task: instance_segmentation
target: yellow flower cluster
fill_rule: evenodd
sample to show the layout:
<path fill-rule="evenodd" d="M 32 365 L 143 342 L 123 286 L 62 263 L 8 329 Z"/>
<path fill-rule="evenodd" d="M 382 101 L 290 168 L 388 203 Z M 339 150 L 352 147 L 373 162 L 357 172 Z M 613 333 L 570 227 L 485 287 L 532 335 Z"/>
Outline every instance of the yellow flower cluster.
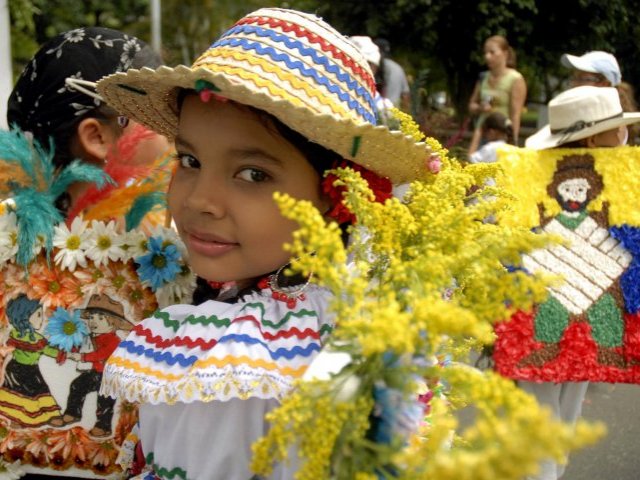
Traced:
<path fill-rule="evenodd" d="M 443 480 L 490 479 L 516 480 L 534 471 L 541 458 L 558 457 L 597 438 L 602 429 L 579 423 L 576 431 L 556 422 L 529 397 L 505 379 L 464 366 L 437 367 L 426 361 L 436 355 L 463 358 L 471 345 L 492 343 L 494 322 L 508 318 L 515 311 L 545 299 L 546 291 L 543 281 L 520 271 L 521 254 L 543 246 L 549 240 L 531 232 L 526 227 L 498 225 L 486 219 L 509 210 L 511 199 L 495 188 L 472 189 L 497 173 L 495 167 L 485 165 L 462 167 L 436 142 L 428 138 L 427 143 L 441 158 L 442 168 L 429 184 L 414 182 L 403 200 L 391 199 L 382 204 L 372 202 L 372 193 L 359 174 L 349 169 L 336 169 L 339 183 L 348 187 L 343 200 L 359 221 L 350 231 L 350 246 L 343 245 L 338 227 L 324 222 L 322 215 L 307 202 L 298 202 L 284 195 L 275 195 L 282 213 L 301 224 L 289 248 L 295 260 L 291 269 L 314 274 L 315 281 L 335 293 L 331 308 L 338 323 L 327 348 L 348 353 L 353 361 L 329 381 L 303 382 L 270 416 L 271 431 L 254 446 L 254 472 L 267 475 L 273 462 L 284 460 L 294 444 L 304 460 L 296 479 L 331 479 L 418 478 Z M 413 395 L 416 374 L 429 379 L 439 376 L 451 387 L 448 401 L 433 399 L 428 435 L 411 438 L 407 445 L 400 440 L 378 445 L 367 437 L 374 385 L 383 385 Z M 474 424 L 452 443 L 452 431 L 456 426 L 454 409 L 471 404 L 479 411 Z M 345 397 L 345 384 L 356 379 L 356 389 Z"/>
<path fill-rule="evenodd" d="M 446 379 L 450 386 L 451 394 L 473 404 L 475 420 L 456 441 L 452 448 L 448 448 L 451 428 L 455 428 L 458 422 L 441 402 L 434 402 L 433 420 L 427 439 L 414 441 L 400 456 L 398 461 L 406 466 L 407 470 L 416 473 L 408 478 L 429 479 L 483 480 L 506 479 L 521 479 L 523 475 L 536 473 L 538 459 L 551 457 L 562 462 L 568 450 L 578 448 L 594 442 L 604 433 L 604 427 L 600 425 L 592 426 L 579 421 L 575 429 L 553 420 L 550 411 L 539 407 L 533 397 L 514 387 L 511 381 L 490 372 L 481 372 L 468 366 L 454 365 L 445 369 Z"/>

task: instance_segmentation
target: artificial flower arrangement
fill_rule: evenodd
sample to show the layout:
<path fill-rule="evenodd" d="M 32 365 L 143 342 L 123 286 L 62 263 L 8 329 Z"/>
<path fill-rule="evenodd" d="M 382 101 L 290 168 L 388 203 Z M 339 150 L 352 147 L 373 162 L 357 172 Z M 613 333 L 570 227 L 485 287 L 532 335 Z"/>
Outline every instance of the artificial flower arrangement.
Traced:
<path fill-rule="evenodd" d="M 283 195 L 275 195 L 284 215 L 301 224 L 289 248 L 293 256 L 292 271 L 310 275 L 336 295 L 331 306 L 338 324 L 324 350 L 309 368 L 309 374 L 268 418 L 272 429 L 254 445 L 253 469 L 259 475 L 269 475 L 274 461 L 285 461 L 292 445 L 296 445 L 303 460 L 295 479 L 364 479 L 401 478 L 452 480 L 519 479 L 535 471 L 541 458 L 563 458 L 567 452 L 595 441 L 603 433 L 603 426 L 579 422 L 575 430 L 552 419 L 550 414 L 510 381 L 490 371 L 481 371 L 469 366 L 469 349 L 493 342 L 493 323 L 546 297 L 545 281 L 520 269 L 522 254 L 547 244 L 549 239 L 518 226 L 503 226 L 481 221 L 497 211 L 508 210 L 510 200 L 496 187 L 485 187 L 470 195 L 473 186 L 496 174 L 495 167 L 487 164 L 464 168 L 433 139 L 426 140 L 437 155 L 426 159 L 427 167 L 436 174 L 430 183 L 414 182 L 403 200 L 392 198 L 383 203 L 370 202 L 376 195 L 358 173 L 345 167 L 334 170 L 335 186 L 344 187 L 344 204 L 357 218 L 348 247 L 344 246 L 338 226 L 324 222 L 323 216 L 309 204 Z M 455 412 L 467 404 L 475 407 L 475 421 L 463 428 L 459 426 Z M 429 422 L 415 422 L 416 393 L 429 404 Z M 420 139 L 420 133 L 408 117 L 397 114 L 404 131 Z M 447 395 L 434 395 L 423 388 L 444 385 Z M 431 361 L 435 357 L 449 361 Z"/>
<path fill-rule="evenodd" d="M 563 239 L 563 243 L 535 251 L 525 257 L 525 267 L 532 271 L 543 271 L 564 278 L 564 282 L 549 286 L 549 297 L 532 308 L 519 310 L 506 321 L 496 325 L 497 338 L 494 355 L 497 370 L 505 376 L 520 380 L 556 382 L 581 381 L 640 383 L 640 210 L 635 207 L 640 186 L 640 150 L 637 146 L 594 149 L 563 149 L 535 150 L 507 148 L 500 152 L 501 171 L 497 179 L 512 196 L 514 208 L 500 214 L 499 221 L 506 225 L 517 224 L 555 234 Z"/>
<path fill-rule="evenodd" d="M 149 167 L 129 167 L 127 161 L 144 132 L 140 131 L 124 136 L 102 169 L 75 161 L 57 172 L 53 167 L 53 149 L 46 150 L 17 131 L 1 131 L 0 136 L 0 161 L 3 171 L 0 194 L 5 201 L 0 212 L 0 360 L 0 455 L 4 475 L 20 476 L 25 473 L 54 473 L 60 471 L 85 478 L 116 478 L 124 475 L 116 461 L 120 446 L 137 420 L 137 408 L 131 403 L 113 401 L 98 394 L 103 365 L 107 357 L 125 335 L 160 306 L 188 301 L 196 282 L 185 262 L 185 249 L 174 231 L 148 221 L 150 213 L 162 218 L 162 213 L 155 213 L 168 179 L 168 154 Z M 76 180 L 95 183 L 78 202 L 79 207 L 65 219 L 55 206 L 55 200 Z"/>

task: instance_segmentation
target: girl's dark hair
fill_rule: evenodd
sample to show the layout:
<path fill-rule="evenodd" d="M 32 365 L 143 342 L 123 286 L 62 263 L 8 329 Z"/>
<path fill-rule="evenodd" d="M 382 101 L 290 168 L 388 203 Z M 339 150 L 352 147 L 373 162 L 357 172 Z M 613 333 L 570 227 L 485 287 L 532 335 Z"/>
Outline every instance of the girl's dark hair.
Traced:
<path fill-rule="evenodd" d="M 488 115 L 483 123 L 482 128 L 484 132 L 490 129 L 498 131 L 506 135 L 510 141 L 513 137 L 513 132 L 511 122 L 505 115 L 499 112 L 493 112 Z"/>
<path fill-rule="evenodd" d="M 31 340 L 35 340 L 34 329 L 29 320 L 32 314 L 38 310 L 41 306 L 37 300 L 30 299 L 24 294 L 20 294 L 8 302 L 6 313 L 10 323 L 18 332 L 21 337 L 29 333 Z"/>
<path fill-rule="evenodd" d="M 274 116 L 264 111 L 238 103 L 236 103 L 237 107 L 246 109 L 254 113 L 267 128 L 280 135 L 300 152 L 307 160 L 321 177 L 328 170 L 332 168 L 342 161 L 342 157 L 337 153 L 309 140 L 305 136 L 290 128 Z M 208 300 L 217 298 L 219 290 L 211 286 L 206 279 L 198 277 L 196 283 L 196 288 L 193 294 L 193 303 L 197 305 Z M 278 280 L 279 285 L 283 287 L 299 285 L 308 279 L 300 275 L 291 276 L 279 275 Z M 178 112 L 180 111 L 185 98 L 190 95 L 197 95 L 196 91 L 189 89 L 182 89 L 178 92 L 177 99 Z M 242 296 L 257 290 L 257 284 L 240 291 L 236 296 L 223 300 L 232 303 Z M 341 226 L 344 243 L 348 240 L 347 224 Z M 276 272 L 270 272 L 266 275 L 270 275 Z"/>

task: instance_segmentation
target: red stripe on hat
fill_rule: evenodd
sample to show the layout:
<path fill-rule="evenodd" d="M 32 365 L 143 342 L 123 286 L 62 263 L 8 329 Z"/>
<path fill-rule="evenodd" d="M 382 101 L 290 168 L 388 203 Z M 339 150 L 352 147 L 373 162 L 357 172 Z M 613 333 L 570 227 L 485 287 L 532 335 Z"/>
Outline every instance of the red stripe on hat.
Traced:
<path fill-rule="evenodd" d="M 376 92 L 374 78 L 364 69 L 343 52 L 318 35 L 296 24 L 291 24 L 290 22 L 269 17 L 250 17 L 242 19 L 235 24 L 237 25 L 250 24 L 267 25 L 273 28 L 278 27 L 287 33 L 292 32 L 298 37 L 305 37 L 312 43 L 319 44 L 322 50 L 326 52 L 330 52 L 334 58 L 338 59 L 356 75 L 360 77 L 365 83 L 371 92 Z"/>

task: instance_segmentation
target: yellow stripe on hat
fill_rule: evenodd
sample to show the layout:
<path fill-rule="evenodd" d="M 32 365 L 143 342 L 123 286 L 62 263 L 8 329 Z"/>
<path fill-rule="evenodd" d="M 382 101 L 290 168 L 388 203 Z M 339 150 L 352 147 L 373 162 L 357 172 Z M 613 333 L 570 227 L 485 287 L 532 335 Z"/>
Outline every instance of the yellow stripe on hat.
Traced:
<path fill-rule="evenodd" d="M 332 112 L 346 119 L 351 119 L 348 111 L 338 104 L 330 100 L 326 94 L 299 79 L 298 77 L 263 59 L 250 54 L 229 49 L 218 48 L 209 52 L 207 58 L 203 58 L 194 64 L 193 68 L 203 67 L 213 72 L 231 73 L 240 75 L 243 79 L 253 81 L 258 87 L 267 87 L 271 93 L 292 102 L 297 106 L 309 105 L 298 97 L 293 96 L 286 90 L 276 86 L 271 82 L 262 78 L 251 70 L 247 69 L 240 70 L 241 66 L 210 64 L 206 61 L 215 57 L 219 57 L 227 59 L 232 58 L 239 61 L 245 61 L 254 66 L 259 66 L 266 72 L 276 75 L 280 80 L 289 82 L 294 88 L 301 89 L 310 97 L 316 100 L 321 104 L 330 108 Z"/>

